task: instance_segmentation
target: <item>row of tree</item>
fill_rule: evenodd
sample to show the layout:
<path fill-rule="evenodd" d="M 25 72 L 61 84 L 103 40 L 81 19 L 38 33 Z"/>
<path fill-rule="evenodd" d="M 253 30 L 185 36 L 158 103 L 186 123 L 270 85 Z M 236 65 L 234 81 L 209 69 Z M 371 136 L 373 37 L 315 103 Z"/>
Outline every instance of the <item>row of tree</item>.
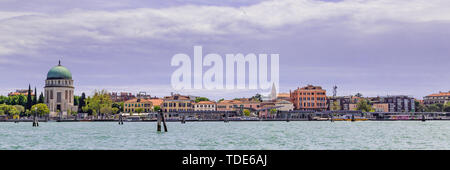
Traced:
<path fill-rule="evenodd" d="M 26 110 L 24 106 L 20 105 L 14 105 L 0 104 L 0 115 L 6 115 L 10 116 L 14 118 L 17 118 L 21 116 L 28 116 L 32 115 L 36 113 L 40 116 L 44 116 L 48 114 L 50 112 L 46 104 L 40 103 L 41 104 L 37 104 L 33 105 L 30 109 Z"/>

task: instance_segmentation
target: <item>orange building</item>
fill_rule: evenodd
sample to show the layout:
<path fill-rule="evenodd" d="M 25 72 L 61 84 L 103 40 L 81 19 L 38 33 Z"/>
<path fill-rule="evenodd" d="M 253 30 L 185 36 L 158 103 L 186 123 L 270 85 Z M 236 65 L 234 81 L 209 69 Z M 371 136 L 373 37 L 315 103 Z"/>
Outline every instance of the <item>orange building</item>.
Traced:
<path fill-rule="evenodd" d="M 291 92 L 290 93 L 291 102 L 293 103 L 296 110 L 313 110 L 322 111 L 327 109 L 327 101 L 326 90 L 322 89 L 322 87 L 318 86 L 308 85 L 308 86 L 301 88 L 296 89 L 295 91 Z"/>

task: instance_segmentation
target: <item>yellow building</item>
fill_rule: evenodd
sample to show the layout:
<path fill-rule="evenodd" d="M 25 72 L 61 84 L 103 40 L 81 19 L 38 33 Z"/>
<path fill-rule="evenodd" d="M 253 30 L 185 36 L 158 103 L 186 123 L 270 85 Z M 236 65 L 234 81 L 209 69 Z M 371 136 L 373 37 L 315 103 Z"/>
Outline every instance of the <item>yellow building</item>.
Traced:
<path fill-rule="evenodd" d="M 125 101 L 124 104 L 124 112 L 129 113 L 135 113 L 136 111 L 136 109 L 141 108 L 147 113 L 152 111 L 153 107 L 153 103 L 150 100 L 146 99 L 130 99 L 132 100 Z"/>
<path fill-rule="evenodd" d="M 171 112 L 188 111 L 192 111 L 194 110 L 193 107 L 194 100 L 192 99 L 188 96 L 184 96 L 177 94 L 176 95 L 168 96 L 163 99 L 163 103 L 162 110 L 165 112 Z"/>

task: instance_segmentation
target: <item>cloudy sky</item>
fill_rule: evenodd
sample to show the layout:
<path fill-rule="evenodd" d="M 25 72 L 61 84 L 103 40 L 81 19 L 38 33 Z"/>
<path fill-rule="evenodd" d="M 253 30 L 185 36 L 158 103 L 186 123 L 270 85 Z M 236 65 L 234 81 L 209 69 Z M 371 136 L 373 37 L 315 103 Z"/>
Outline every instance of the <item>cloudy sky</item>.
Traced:
<path fill-rule="evenodd" d="M 153 0 L 80 0 L 76 1 L 62 0 L 0 0 L 0 94 L 5 95 L 10 91 L 21 88 L 27 88 L 29 83 L 42 91 L 48 70 L 62 60 L 62 64 L 72 71 L 77 93 L 85 92 L 89 94 L 95 89 L 106 89 L 110 91 L 128 91 L 133 92 L 144 91 L 159 96 L 169 95 L 171 91 L 206 96 L 214 99 L 250 96 L 256 92 L 251 90 L 237 91 L 176 91 L 171 88 L 171 75 L 176 68 L 170 66 L 172 56 L 178 53 L 193 55 L 193 45 L 203 45 L 203 53 L 217 53 L 221 55 L 241 53 L 280 53 L 280 92 L 286 92 L 297 87 L 309 84 L 320 85 L 331 93 L 333 85 L 339 86 L 338 95 L 349 95 L 359 92 L 367 96 L 406 94 L 419 98 L 430 93 L 450 90 L 450 1 L 446 0 L 290 0 Z"/>

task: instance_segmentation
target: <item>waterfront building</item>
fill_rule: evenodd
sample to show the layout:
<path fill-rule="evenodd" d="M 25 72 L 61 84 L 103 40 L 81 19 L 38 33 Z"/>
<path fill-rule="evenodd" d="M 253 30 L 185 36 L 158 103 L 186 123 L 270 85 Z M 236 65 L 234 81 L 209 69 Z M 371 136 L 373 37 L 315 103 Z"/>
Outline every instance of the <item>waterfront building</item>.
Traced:
<path fill-rule="evenodd" d="M 154 106 L 159 106 L 161 107 L 163 104 L 164 100 L 163 99 L 155 98 L 150 98 L 152 99 L 147 99 L 147 100 L 152 102 L 154 108 Z"/>
<path fill-rule="evenodd" d="M 219 101 L 217 104 L 217 111 L 232 111 L 234 110 L 234 106 L 239 106 L 243 103 L 237 100 L 222 100 L 224 101 Z"/>
<path fill-rule="evenodd" d="M 302 88 L 298 88 L 292 92 L 290 92 L 291 103 L 292 102 L 293 103 L 296 110 L 309 110 L 322 111 L 327 109 L 327 101 L 326 90 L 322 89 L 322 87 L 318 86 L 309 85 L 307 86 Z"/>
<path fill-rule="evenodd" d="M 131 93 L 127 92 L 119 92 L 121 93 L 115 92 L 113 92 L 109 94 L 112 101 L 115 102 L 124 102 L 129 100 L 134 99 L 137 97 Z"/>
<path fill-rule="evenodd" d="M 379 104 L 387 104 L 388 108 L 388 112 L 415 112 L 415 99 L 412 97 L 411 97 L 404 95 L 398 95 L 394 96 L 389 96 L 377 97 L 369 98 L 370 103 L 374 104 L 372 105 Z M 385 106 L 379 106 L 381 107 L 385 110 Z"/>
<path fill-rule="evenodd" d="M 376 113 L 377 112 L 389 112 L 389 104 L 387 103 L 375 103 L 374 102 L 373 107 Z"/>
<path fill-rule="evenodd" d="M 356 104 L 359 100 L 361 98 L 354 96 L 330 96 L 332 97 L 328 97 L 327 100 L 328 110 L 343 110 L 347 111 L 352 110 L 353 107 L 354 109 L 354 105 L 350 106 L 352 104 Z M 336 103 L 339 108 L 333 108 L 334 103 Z"/>
<path fill-rule="evenodd" d="M 194 111 L 216 111 L 216 103 L 211 101 L 201 101 L 197 103 L 193 103 Z"/>
<path fill-rule="evenodd" d="M 290 101 L 290 93 L 279 93 L 277 96 L 277 100 L 285 100 Z"/>
<path fill-rule="evenodd" d="M 50 117 L 63 116 L 67 116 L 71 111 L 75 111 L 78 109 L 77 106 L 74 106 L 74 83 L 71 72 L 65 67 L 61 65 L 60 61 L 58 65 L 49 70 L 45 84 L 44 92 L 45 98 L 45 103 L 48 107 L 50 111 Z"/>
<path fill-rule="evenodd" d="M 143 109 L 145 113 L 148 113 L 152 111 L 154 106 L 152 102 L 150 100 L 146 99 L 142 99 L 136 98 L 137 99 L 132 99 L 124 102 L 124 112 L 129 113 L 135 113 L 136 111 L 136 109 L 141 108 Z"/>
<path fill-rule="evenodd" d="M 173 95 L 164 97 L 163 101 L 163 105 L 162 108 L 164 112 L 169 112 L 188 111 L 193 111 L 193 105 L 195 98 L 196 97 L 190 96 L 185 96 L 178 94 L 171 94 Z"/>
<path fill-rule="evenodd" d="M 438 104 L 438 103 L 446 105 L 445 104 L 449 102 L 450 102 L 450 91 L 448 92 L 440 92 L 436 94 L 432 94 L 425 97 L 424 98 L 424 103 L 425 105 Z"/>
<path fill-rule="evenodd" d="M 293 103 L 287 100 L 277 100 L 279 101 L 275 102 L 275 107 L 277 107 L 277 110 L 282 111 L 293 111 L 295 108 Z"/>
<path fill-rule="evenodd" d="M 257 110 L 261 108 L 261 102 L 255 101 L 250 99 L 242 98 L 244 99 L 228 100 L 224 100 L 217 103 L 217 111 L 240 111 L 244 109 L 249 109 L 247 110 L 253 111 Z"/>
<path fill-rule="evenodd" d="M 28 89 L 19 89 L 14 92 L 12 92 L 8 93 L 8 96 L 13 96 L 22 95 L 27 96 L 28 94 Z M 31 90 L 31 95 L 33 96 L 35 95 L 33 90 Z"/>

